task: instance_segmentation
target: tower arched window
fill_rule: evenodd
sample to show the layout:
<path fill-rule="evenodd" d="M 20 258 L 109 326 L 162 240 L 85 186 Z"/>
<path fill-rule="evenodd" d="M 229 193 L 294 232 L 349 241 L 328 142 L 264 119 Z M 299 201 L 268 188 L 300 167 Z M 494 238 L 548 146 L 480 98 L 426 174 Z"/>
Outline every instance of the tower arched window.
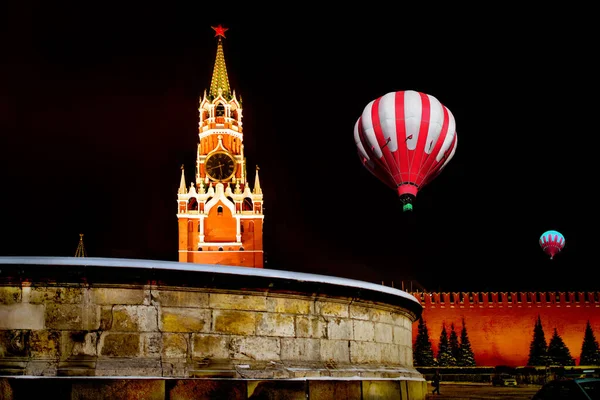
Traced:
<path fill-rule="evenodd" d="M 217 215 L 222 215 L 223 213 L 223 208 L 222 206 L 218 206 L 217 209 Z"/>
<path fill-rule="evenodd" d="M 224 117 L 225 115 L 225 109 L 224 105 L 220 103 L 216 106 L 215 115 L 217 117 Z"/>
<path fill-rule="evenodd" d="M 187 209 L 190 210 L 197 210 L 198 208 L 198 203 L 195 197 L 191 197 L 188 201 Z"/>
<path fill-rule="evenodd" d="M 253 203 L 251 199 L 252 198 L 246 197 L 243 202 L 243 206 L 242 210 L 245 211 L 252 211 L 253 209 Z"/>

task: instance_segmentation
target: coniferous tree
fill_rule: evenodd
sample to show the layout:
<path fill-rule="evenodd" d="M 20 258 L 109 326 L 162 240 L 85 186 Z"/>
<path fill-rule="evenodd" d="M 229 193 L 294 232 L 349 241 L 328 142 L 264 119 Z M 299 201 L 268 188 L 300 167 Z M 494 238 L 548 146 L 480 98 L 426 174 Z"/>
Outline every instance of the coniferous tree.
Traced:
<path fill-rule="evenodd" d="M 464 318 L 463 318 L 462 322 L 462 326 L 460 340 L 460 349 L 459 356 L 457 361 L 459 366 L 475 366 L 476 364 L 474 355 L 470 341 L 468 335 Z"/>
<path fill-rule="evenodd" d="M 569 349 L 564 342 L 562 338 L 558 333 L 557 329 L 555 327 L 553 334 L 548 345 L 548 358 L 551 365 L 570 366 L 575 366 L 575 361 L 571 354 Z"/>
<path fill-rule="evenodd" d="M 454 323 L 451 323 L 449 339 L 449 344 L 450 350 L 454 360 L 454 364 L 452 364 L 453 366 L 458 365 L 458 363 L 460 355 L 460 345 L 457 333 L 455 329 Z"/>
<path fill-rule="evenodd" d="M 548 349 L 543 328 L 539 314 L 534 327 L 533 338 L 530 344 L 528 363 L 527 366 L 543 366 L 547 365 L 548 361 L 548 357 L 547 352 Z"/>
<path fill-rule="evenodd" d="M 453 356 L 450 347 L 449 343 L 449 339 L 445 324 L 443 324 L 438 347 L 437 359 L 439 366 L 449 366 L 456 365 L 456 360 Z"/>
<path fill-rule="evenodd" d="M 591 326 L 591 325 L 588 319 L 585 330 L 580 357 L 579 365 L 600 365 L 600 348 L 597 340 Z"/>
<path fill-rule="evenodd" d="M 413 362 L 415 366 L 435 366 L 435 361 L 434 354 L 428 332 L 427 326 L 424 320 L 420 316 L 418 323 L 418 331 L 415 343 L 413 350 Z"/>

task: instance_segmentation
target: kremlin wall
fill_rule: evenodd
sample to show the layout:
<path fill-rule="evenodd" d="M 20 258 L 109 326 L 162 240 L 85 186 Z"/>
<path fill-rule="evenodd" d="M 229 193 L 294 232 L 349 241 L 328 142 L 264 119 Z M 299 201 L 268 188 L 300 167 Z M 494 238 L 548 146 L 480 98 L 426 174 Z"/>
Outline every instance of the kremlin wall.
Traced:
<path fill-rule="evenodd" d="M 459 337 L 464 321 L 474 354 L 477 366 L 494 366 L 503 365 L 515 367 L 526 366 L 529 354 L 529 346 L 532 340 L 535 321 L 540 316 L 546 340 L 550 341 L 555 328 L 564 341 L 578 365 L 586 324 L 588 320 L 597 338 L 600 331 L 600 292 L 459 292 L 443 293 L 411 292 L 423 305 L 422 317 L 427 327 L 434 352 L 437 356 L 439 339 L 444 323 L 449 336 L 452 323 Z M 417 335 L 417 322 L 413 328 L 413 344 Z"/>

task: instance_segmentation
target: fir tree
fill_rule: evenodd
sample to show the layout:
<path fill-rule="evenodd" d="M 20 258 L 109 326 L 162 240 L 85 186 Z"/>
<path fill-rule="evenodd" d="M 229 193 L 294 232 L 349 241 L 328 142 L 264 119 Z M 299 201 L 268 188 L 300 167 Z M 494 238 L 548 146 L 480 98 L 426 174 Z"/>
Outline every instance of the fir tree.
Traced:
<path fill-rule="evenodd" d="M 459 366 L 475 366 L 476 364 L 473 351 L 471 345 L 468 335 L 464 318 L 463 318 L 462 322 L 462 326 L 460 340 L 460 349 L 459 356 L 457 360 Z"/>
<path fill-rule="evenodd" d="M 575 366 L 575 361 L 571 355 L 570 351 L 559 334 L 555 327 L 553 334 L 548 345 L 548 358 L 551 365 L 570 366 Z"/>
<path fill-rule="evenodd" d="M 449 366 L 456 365 L 456 360 L 453 356 L 450 348 L 448 335 L 445 324 L 443 324 L 439 342 L 437 357 L 438 364 L 441 366 Z"/>
<path fill-rule="evenodd" d="M 418 323 L 418 331 L 413 351 L 413 362 L 415 366 L 434 366 L 435 364 L 434 354 L 428 332 L 427 326 L 424 320 L 420 316 Z"/>
<path fill-rule="evenodd" d="M 581 351 L 579 365 L 596 365 L 594 366 L 600 365 L 600 348 L 597 340 L 596 339 L 589 320 L 588 320 L 586 325 Z"/>
<path fill-rule="evenodd" d="M 534 327 L 533 338 L 530 344 L 529 356 L 528 361 L 528 366 L 543 366 L 547 365 L 548 361 L 548 354 L 547 356 L 548 349 L 542 324 L 539 314 Z"/>
<path fill-rule="evenodd" d="M 460 345 L 459 341 L 458 336 L 455 329 L 454 323 L 451 323 L 449 339 L 449 345 L 451 353 L 455 362 L 456 363 L 452 365 L 458 365 L 458 363 L 460 355 Z"/>

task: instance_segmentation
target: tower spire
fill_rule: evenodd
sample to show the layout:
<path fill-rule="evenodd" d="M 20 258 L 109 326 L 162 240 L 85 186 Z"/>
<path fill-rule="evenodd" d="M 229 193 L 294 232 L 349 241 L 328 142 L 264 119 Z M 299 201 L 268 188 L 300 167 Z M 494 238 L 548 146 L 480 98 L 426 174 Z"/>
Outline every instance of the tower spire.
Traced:
<path fill-rule="evenodd" d="M 253 191 L 254 194 L 262 194 L 262 190 L 260 186 L 259 175 L 259 168 L 257 164 L 256 168 L 255 179 Z"/>
<path fill-rule="evenodd" d="M 217 51 L 210 89 L 210 96 L 214 98 L 221 94 L 228 100 L 231 98 L 231 90 L 229 84 L 223 49 L 223 43 L 222 39 L 225 38 L 225 32 L 229 29 L 222 27 L 220 23 L 217 27 L 211 27 L 215 32 L 215 37 L 218 37 Z"/>
<path fill-rule="evenodd" d="M 184 170 L 184 165 L 181 165 L 181 175 L 180 184 L 178 192 L 180 194 L 186 194 L 187 192 L 185 179 Z"/>
<path fill-rule="evenodd" d="M 78 246 L 75 253 L 75 257 L 86 257 L 86 252 L 84 247 L 83 238 L 84 234 L 80 233 L 79 235 L 80 237 L 79 241 Z"/>

